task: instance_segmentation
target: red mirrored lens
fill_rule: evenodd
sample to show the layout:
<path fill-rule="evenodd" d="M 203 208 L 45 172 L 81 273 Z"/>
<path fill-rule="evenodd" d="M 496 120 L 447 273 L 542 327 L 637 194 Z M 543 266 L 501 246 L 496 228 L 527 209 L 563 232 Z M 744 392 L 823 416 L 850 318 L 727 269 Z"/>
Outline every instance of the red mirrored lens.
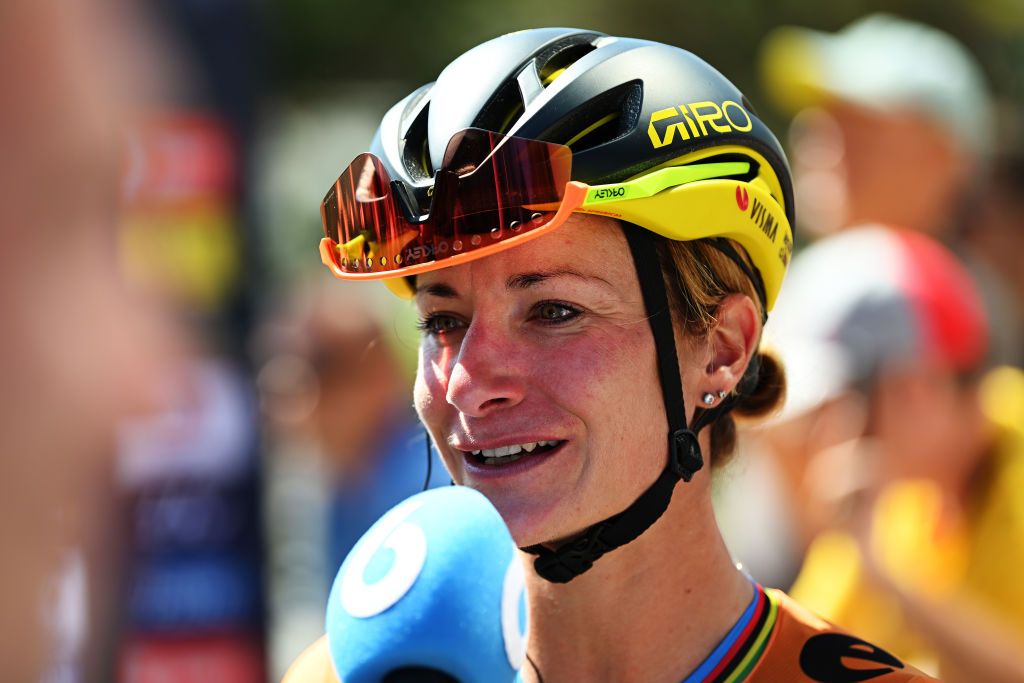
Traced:
<path fill-rule="evenodd" d="M 381 161 L 370 154 L 359 155 L 325 196 L 322 211 L 326 236 L 338 243 L 338 264 L 345 273 L 380 273 L 436 261 L 496 244 L 546 224 L 556 212 L 571 176 L 571 151 L 565 146 L 505 136 L 471 128 L 453 137 L 447 149 L 444 164 L 435 182 L 430 215 L 420 223 L 408 220 L 391 188 L 391 181 Z"/>
<path fill-rule="evenodd" d="M 342 266 L 353 272 L 363 272 L 377 264 L 372 260 L 384 255 L 373 253 L 381 250 L 376 246 L 402 239 L 397 231 L 408 231 L 409 225 L 391 195 L 391 182 L 383 163 L 376 157 L 370 154 L 361 154 L 349 165 L 326 195 L 322 205 L 322 214 L 326 236 L 345 247 Z"/>

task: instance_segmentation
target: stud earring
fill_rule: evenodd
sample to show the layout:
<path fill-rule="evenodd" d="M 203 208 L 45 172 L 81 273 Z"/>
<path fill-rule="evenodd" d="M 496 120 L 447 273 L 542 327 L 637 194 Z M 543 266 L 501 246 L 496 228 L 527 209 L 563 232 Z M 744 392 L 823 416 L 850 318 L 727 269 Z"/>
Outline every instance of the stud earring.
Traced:
<path fill-rule="evenodd" d="M 713 393 L 708 392 L 703 395 L 702 399 L 705 405 L 713 405 L 715 401 L 715 397 Z"/>
<path fill-rule="evenodd" d="M 729 394 L 724 390 L 720 390 L 718 393 L 718 398 L 720 399 L 724 399 Z"/>

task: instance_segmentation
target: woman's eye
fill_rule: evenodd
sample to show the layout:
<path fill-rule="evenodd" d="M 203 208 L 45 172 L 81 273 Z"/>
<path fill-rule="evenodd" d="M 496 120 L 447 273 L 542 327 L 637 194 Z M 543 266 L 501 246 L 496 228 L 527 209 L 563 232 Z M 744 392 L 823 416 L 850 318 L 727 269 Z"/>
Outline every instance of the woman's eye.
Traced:
<path fill-rule="evenodd" d="M 556 302 L 542 302 L 535 307 L 535 317 L 541 321 L 547 323 L 555 323 L 564 322 L 575 318 L 582 314 L 580 310 L 567 304 Z"/>
<path fill-rule="evenodd" d="M 462 321 L 455 316 L 442 314 L 432 314 L 424 317 L 420 319 L 417 326 L 422 332 L 432 335 L 443 335 L 457 330 L 463 327 Z"/>

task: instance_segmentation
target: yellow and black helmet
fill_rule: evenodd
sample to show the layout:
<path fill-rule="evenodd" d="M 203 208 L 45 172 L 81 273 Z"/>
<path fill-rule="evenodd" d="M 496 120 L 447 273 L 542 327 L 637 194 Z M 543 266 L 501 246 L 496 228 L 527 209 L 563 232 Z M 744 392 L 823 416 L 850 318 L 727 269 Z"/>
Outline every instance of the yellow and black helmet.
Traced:
<path fill-rule="evenodd" d="M 421 87 L 387 111 L 370 148 L 404 198 L 410 217 L 429 215 L 439 170 L 444 168 L 451 141 L 467 129 L 483 129 L 497 134 L 564 145 L 571 153 L 571 178 L 589 191 L 574 210 L 610 215 L 675 240 L 726 237 L 744 246 L 764 282 L 766 309 L 772 307 L 792 250 L 793 202 L 790 172 L 781 146 L 742 93 L 718 71 L 688 51 L 668 45 L 569 28 L 543 28 L 507 34 L 472 48 L 445 67 L 435 82 Z"/>

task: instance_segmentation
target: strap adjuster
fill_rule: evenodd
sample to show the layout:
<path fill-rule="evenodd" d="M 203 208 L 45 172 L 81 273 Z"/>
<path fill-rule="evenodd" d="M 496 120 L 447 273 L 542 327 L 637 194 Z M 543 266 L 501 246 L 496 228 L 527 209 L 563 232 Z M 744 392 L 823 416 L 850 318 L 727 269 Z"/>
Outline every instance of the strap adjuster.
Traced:
<path fill-rule="evenodd" d="M 584 535 L 553 551 L 545 549 L 540 546 L 531 546 L 522 550 L 538 555 L 534 563 L 535 570 L 542 578 L 554 583 L 565 583 L 588 570 L 598 558 L 615 547 L 602 538 L 610 523 L 606 521 L 593 527 Z"/>
<path fill-rule="evenodd" d="M 674 473 L 684 481 L 689 482 L 697 471 L 701 469 L 704 463 L 697 435 L 689 429 L 679 429 L 672 433 L 669 440 L 669 465 Z"/>

